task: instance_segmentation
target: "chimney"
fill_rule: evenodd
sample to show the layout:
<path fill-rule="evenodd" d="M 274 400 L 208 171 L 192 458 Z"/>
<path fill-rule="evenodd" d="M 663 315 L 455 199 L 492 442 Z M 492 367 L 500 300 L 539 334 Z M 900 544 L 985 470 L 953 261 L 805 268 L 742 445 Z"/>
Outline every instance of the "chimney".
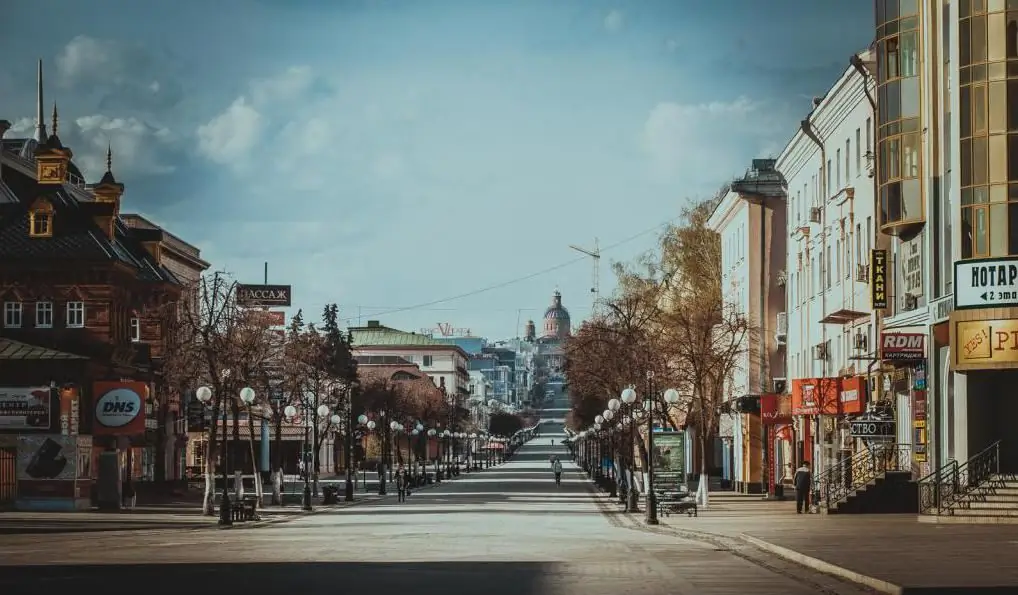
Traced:
<path fill-rule="evenodd" d="M 7 120 L 0 120 L 0 140 L 4 137 L 7 131 L 12 127 L 12 123 Z"/>
<path fill-rule="evenodd" d="M 379 321 L 377 320 L 368 320 L 367 323 L 367 327 L 370 328 L 377 328 L 381 326 Z"/>

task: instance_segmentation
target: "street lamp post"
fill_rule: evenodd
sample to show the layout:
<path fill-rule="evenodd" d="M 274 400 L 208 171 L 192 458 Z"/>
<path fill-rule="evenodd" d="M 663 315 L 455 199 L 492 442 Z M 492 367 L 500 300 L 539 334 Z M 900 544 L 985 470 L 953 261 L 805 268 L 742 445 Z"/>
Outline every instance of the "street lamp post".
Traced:
<path fill-rule="evenodd" d="M 434 459 L 435 477 L 435 484 L 441 483 L 441 472 L 439 462 L 441 450 L 441 446 L 439 441 L 436 441 L 436 455 Z M 437 434 L 436 429 L 430 427 L 427 431 L 427 435 L 429 439 L 435 439 Z M 428 447 L 426 444 L 426 451 Z M 427 453 L 430 457 L 430 453 Z"/>
<path fill-rule="evenodd" d="M 302 501 L 302 506 L 303 510 L 308 511 L 312 510 L 311 489 L 309 479 L 309 473 L 310 469 L 306 467 L 306 457 L 305 452 L 301 451 L 301 461 L 305 463 L 305 473 L 303 473 L 304 485 Z M 288 405 L 284 410 L 284 414 L 292 423 L 296 417 L 298 412 L 296 407 L 292 405 Z"/>
<path fill-rule="evenodd" d="M 239 394 L 241 401 L 246 407 L 248 414 L 248 424 L 251 424 L 253 421 L 251 416 L 252 408 L 256 398 L 256 392 L 251 387 L 244 387 L 239 392 Z M 252 457 L 252 467 L 253 475 L 257 477 L 258 471 L 255 460 Z M 243 482 L 242 475 L 240 475 L 240 481 Z"/>
<path fill-rule="evenodd" d="M 632 388 L 627 388 L 621 392 L 621 401 L 630 409 L 628 435 L 629 435 L 628 445 L 629 455 L 626 460 L 635 462 L 636 421 L 635 413 L 632 408 L 637 399 L 637 392 Z M 633 513 L 638 512 L 639 493 L 635 484 L 635 475 L 633 472 L 634 465 L 630 465 L 629 476 L 626 481 L 629 486 L 627 508 L 627 512 Z"/>
<path fill-rule="evenodd" d="M 313 473 L 313 490 L 316 496 L 319 492 L 319 465 L 320 461 L 319 456 L 319 432 L 321 431 L 319 424 L 319 419 L 329 419 L 330 415 L 330 409 L 327 405 L 323 404 L 314 409 L 315 416 L 313 420 L 312 439 L 312 464 L 311 469 Z"/>
<path fill-rule="evenodd" d="M 226 437 L 227 431 L 227 411 L 226 404 L 224 401 L 222 413 L 223 433 L 221 464 L 223 485 L 220 506 L 220 517 L 218 523 L 224 526 L 232 525 L 232 513 L 231 504 L 228 492 L 227 447 Z M 212 390 L 206 386 L 201 386 L 196 390 L 196 395 L 200 402 L 208 406 L 210 405 L 213 397 Z"/>

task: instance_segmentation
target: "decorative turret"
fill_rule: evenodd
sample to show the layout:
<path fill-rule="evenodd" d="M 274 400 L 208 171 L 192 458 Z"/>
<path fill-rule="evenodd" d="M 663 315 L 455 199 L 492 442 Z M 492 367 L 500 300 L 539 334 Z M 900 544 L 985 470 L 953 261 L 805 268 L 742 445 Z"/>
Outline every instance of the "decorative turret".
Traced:
<path fill-rule="evenodd" d="M 115 223 L 119 215 L 122 195 L 124 191 L 124 185 L 118 182 L 112 172 L 112 148 L 108 146 L 106 161 L 106 171 L 98 184 L 91 188 L 97 204 L 108 208 L 99 211 L 95 216 L 95 221 L 104 231 L 109 239 L 113 239 L 115 231 Z"/>
<path fill-rule="evenodd" d="M 62 185 L 67 179 L 68 169 L 73 152 L 68 148 L 63 146 L 57 134 L 58 128 L 58 111 L 55 103 L 52 114 L 52 134 L 34 150 L 37 163 L 37 179 L 39 184 L 56 185 Z M 44 132 L 45 128 L 41 126 L 36 130 Z"/>
<path fill-rule="evenodd" d="M 528 342 L 534 342 L 536 339 L 536 326 L 534 320 L 528 320 L 525 327 L 525 340 Z"/>

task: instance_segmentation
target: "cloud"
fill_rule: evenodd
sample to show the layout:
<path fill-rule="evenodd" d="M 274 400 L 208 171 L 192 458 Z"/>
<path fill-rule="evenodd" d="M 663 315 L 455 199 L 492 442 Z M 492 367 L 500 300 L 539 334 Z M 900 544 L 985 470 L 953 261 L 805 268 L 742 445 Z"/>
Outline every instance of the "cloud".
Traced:
<path fill-rule="evenodd" d="M 263 117 L 243 96 L 233 102 L 226 110 L 198 128 L 196 132 L 199 153 L 216 163 L 240 165 L 260 140 L 264 121 Z"/>
<path fill-rule="evenodd" d="M 157 53 L 146 46 L 80 35 L 72 39 L 56 56 L 56 82 L 62 87 L 72 89 L 75 93 L 95 101 L 98 109 L 104 112 L 147 110 L 156 111 L 165 110 L 178 104 L 184 97 L 183 88 L 176 74 L 175 63 L 168 57 Z"/>
<path fill-rule="evenodd" d="M 604 25 L 605 29 L 611 32 L 615 32 L 621 29 L 624 24 L 624 16 L 622 12 L 616 9 L 613 9 L 608 13 L 604 19 Z"/>
<path fill-rule="evenodd" d="M 695 171 L 698 179 L 721 180 L 744 167 L 744 161 L 771 135 L 777 133 L 767 119 L 763 106 L 745 97 L 740 97 L 729 102 L 719 101 L 697 104 L 684 104 L 663 101 L 652 108 L 645 121 L 642 133 L 642 145 L 651 162 L 654 175 L 662 180 L 674 180 Z"/>

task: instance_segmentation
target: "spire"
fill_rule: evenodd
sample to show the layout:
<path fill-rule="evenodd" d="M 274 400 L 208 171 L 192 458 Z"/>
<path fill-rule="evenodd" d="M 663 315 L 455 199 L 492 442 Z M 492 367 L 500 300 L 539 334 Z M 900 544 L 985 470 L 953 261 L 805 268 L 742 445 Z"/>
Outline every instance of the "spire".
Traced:
<path fill-rule="evenodd" d="M 48 137 L 45 124 L 44 115 L 43 73 L 42 59 L 38 60 L 37 81 L 37 103 L 36 128 L 34 138 L 38 143 L 44 143 Z"/>
<path fill-rule="evenodd" d="M 58 122 L 59 116 L 56 101 L 53 105 L 52 116 L 52 125 L 51 123 L 52 131 L 52 136 L 57 136 L 58 130 Z"/>
<path fill-rule="evenodd" d="M 112 149 L 111 144 L 108 144 L 108 148 L 106 156 L 106 173 L 112 173 Z"/>

